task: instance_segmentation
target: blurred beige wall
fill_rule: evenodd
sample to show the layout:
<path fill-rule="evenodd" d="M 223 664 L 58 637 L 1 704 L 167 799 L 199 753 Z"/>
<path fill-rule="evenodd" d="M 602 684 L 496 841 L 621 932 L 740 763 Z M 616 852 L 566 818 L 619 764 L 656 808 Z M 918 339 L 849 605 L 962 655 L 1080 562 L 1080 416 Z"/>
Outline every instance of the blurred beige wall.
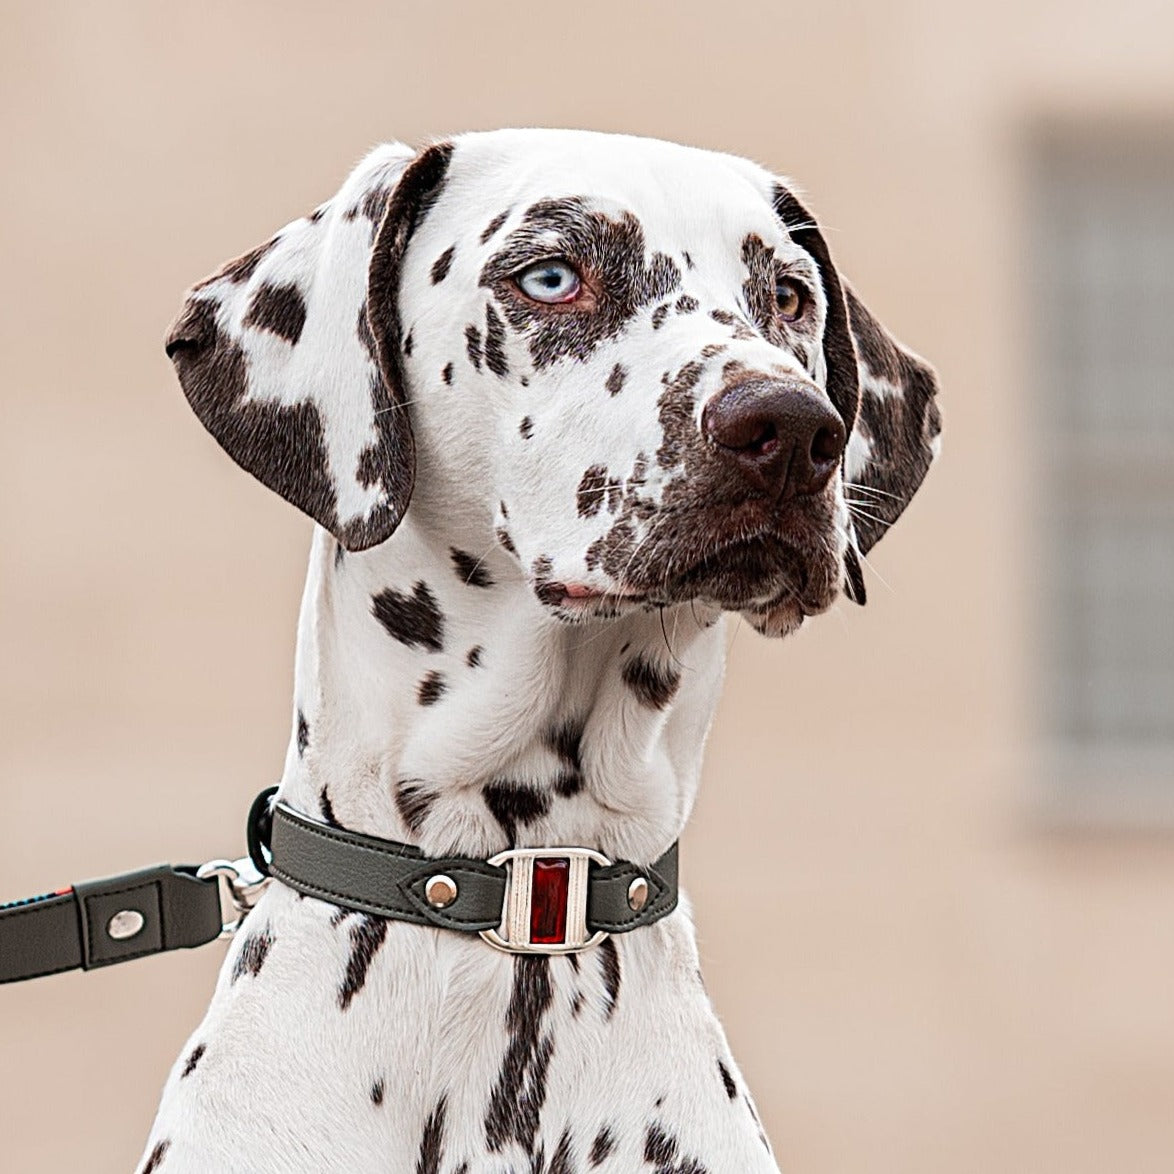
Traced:
<path fill-rule="evenodd" d="M 1061 833 L 1036 818 L 1030 771 L 1032 433 L 1027 423 L 1023 144 L 1040 119 L 1174 118 L 1174 10 L 1166 0 L 1025 0 L 1013 6 L 887 0 L 885 4 L 603 3 L 575 6 L 504 4 L 63 4 L 8 1 L 0 23 L 0 898 L 155 861 L 235 851 L 245 802 L 278 774 L 288 733 L 293 634 L 310 524 L 232 467 L 188 412 L 160 344 L 184 286 L 325 198 L 370 144 L 508 124 L 579 125 L 662 136 L 750 155 L 797 178 L 827 225 L 836 257 L 885 323 L 938 364 L 945 386 L 946 452 L 921 496 L 875 555 L 868 608 L 844 606 L 783 646 L 740 629 L 685 860 L 709 985 L 785 1169 L 795 1172 L 1167 1172 L 1174 1168 L 1174 841 L 1161 834 Z M 221 954 L 217 948 L 0 990 L 0 1169 L 17 1172 L 127 1171 L 140 1150 L 166 1070 L 206 1003 Z"/>

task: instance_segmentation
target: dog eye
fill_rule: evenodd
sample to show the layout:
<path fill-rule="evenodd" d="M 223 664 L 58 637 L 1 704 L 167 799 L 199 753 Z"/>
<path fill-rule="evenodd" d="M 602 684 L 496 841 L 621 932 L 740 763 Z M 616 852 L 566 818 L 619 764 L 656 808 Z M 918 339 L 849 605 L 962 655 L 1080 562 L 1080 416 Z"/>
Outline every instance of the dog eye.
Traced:
<path fill-rule="evenodd" d="M 515 275 L 515 283 L 523 294 L 534 301 L 547 304 L 556 304 L 574 301 L 581 291 L 581 281 L 575 269 L 564 261 L 546 260 L 529 266 Z"/>
<path fill-rule="evenodd" d="M 776 283 L 776 302 L 779 316 L 785 321 L 793 322 L 799 319 L 806 309 L 808 298 L 807 291 L 799 284 L 789 279 L 778 279 Z"/>

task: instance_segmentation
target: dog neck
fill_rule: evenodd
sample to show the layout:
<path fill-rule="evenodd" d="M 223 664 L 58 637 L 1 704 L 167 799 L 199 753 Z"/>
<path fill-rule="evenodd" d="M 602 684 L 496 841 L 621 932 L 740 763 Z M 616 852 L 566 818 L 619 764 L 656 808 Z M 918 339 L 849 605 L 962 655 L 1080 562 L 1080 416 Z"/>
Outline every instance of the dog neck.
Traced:
<path fill-rule="evenodd" d="M 345 554 L 324 530 L 316 531 L 300 616 L 296 667 L 294 727 L 283 776 L 282 798 L 311 816 L 380 837 L 416 843 L 427 853 L 483 857 L 509 846 L 581 844 L 621 859 L 653 861 L 679 836 L 695 800 L 704 743 L 713 717 L 724 667 L 724 638 L 719 613 L 687 605 L 571 624 L 559 620 L 539 602 L 515 559 L 497 546 L 467 552 L 436 537 L 409 513 L 392 539 L 366 554 Z"/>

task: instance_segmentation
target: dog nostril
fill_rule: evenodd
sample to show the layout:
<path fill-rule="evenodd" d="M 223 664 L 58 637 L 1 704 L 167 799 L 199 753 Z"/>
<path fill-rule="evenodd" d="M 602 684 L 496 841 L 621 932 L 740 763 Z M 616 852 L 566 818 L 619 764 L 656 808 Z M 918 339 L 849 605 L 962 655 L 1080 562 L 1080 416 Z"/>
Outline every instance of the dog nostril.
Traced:
<path fill-rule="evenodd" d="M 813 463 L 818 464 L 827 464 L 837 462 L 842 454 L 843 446 L 843 439 L 841 430 L 827 427 L 820 427 L 814 435 L 811 445 L 810 452 Z"/>
<path fill-rule="evenodd" d="M 778 448 L 779 442 L 778 430 L 774 421 L 760 412 L 739 410 L 725 413 L 715 412 L 711 414 L 707 409 L 706 431 L 717 445 L 734 453 L 751 458 L 769 454 Z"/>

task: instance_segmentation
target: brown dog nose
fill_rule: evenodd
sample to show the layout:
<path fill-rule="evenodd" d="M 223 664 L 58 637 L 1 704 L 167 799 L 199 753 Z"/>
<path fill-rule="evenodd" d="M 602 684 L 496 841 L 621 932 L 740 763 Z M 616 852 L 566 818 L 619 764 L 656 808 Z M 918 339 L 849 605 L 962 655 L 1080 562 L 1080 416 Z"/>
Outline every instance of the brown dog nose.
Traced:
<path fill-rule="evenodd" d="M 725 455 L 734 461 L 751 484 L 777 499 L 816 493 L 827 485 L 839 464 L 846 438 L 843 422 L 831 404 L 806 383 L 764 378 L 752 378 L 721 390 L 702 410 L 702 431 Z"/>

